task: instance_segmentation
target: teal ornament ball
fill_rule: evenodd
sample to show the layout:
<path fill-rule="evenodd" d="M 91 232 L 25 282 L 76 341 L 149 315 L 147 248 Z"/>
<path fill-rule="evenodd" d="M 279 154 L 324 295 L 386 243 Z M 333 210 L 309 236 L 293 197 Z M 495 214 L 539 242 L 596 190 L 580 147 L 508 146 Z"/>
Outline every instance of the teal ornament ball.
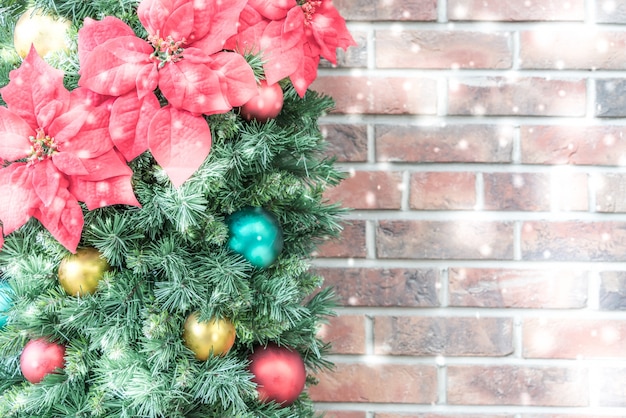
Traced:
<path fill-rule="evenodd" d="M 0 329 L 6 325 L 8 318 L 7 314 L 13 302 L 13 292 L 10 286 L 5 282 L 0 282 Z"/>
<path fill-rule="evenodd" d="M 228 217 L 226 221 L 229 231 L 228 247 L 233 251 L 241 255 L 254 266 L 258 268 L 265 268 L 271 265 L 276 259 L 282 250 L 283 244 L 283 236 L 281 228 L 275 216 L 266 210 L 260 207 L 247 207 L 233 213 Z"/>

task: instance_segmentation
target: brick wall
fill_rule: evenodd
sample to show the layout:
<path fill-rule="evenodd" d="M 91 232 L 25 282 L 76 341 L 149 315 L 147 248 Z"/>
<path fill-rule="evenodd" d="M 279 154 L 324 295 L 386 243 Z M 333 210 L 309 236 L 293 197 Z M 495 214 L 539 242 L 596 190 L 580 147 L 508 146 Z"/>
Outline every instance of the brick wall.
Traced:
<path fill-rule="evenodd" d="M 626 417 L 626 118 L 626 0 L 335 0 L 359 45 L 342 56 L 338 67 L 324 66 L 314 87 L 335 97 L 338 109 L 323 120 L 323 127 L 349 179 L 327 195 L 351 208 L 342 239 L 322 247 L 315 265 L 339 296 L 338 315 L 320 332 L 334 343 L 335 372 L 320 375 L 320 384 L 309 392 L 328 418 L 511 418 Z"/>

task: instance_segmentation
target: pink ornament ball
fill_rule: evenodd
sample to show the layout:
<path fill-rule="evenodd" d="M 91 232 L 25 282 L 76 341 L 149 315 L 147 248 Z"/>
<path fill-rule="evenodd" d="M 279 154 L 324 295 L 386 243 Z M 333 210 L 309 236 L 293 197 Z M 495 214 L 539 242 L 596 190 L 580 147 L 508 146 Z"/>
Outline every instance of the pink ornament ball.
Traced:
<path fill-rule="evenodd" d="M 45 376 L 55 371 L 55 370 L 64 368 L 65 363 L 64 358 L 66 348 L 63 345 L 48 341 L 44 338 L 39 338 L 28 342 L 23 349 L 20 359 L 20 365 L 22 373 L 28 381 L 35 384 L 41 382 Z"/>

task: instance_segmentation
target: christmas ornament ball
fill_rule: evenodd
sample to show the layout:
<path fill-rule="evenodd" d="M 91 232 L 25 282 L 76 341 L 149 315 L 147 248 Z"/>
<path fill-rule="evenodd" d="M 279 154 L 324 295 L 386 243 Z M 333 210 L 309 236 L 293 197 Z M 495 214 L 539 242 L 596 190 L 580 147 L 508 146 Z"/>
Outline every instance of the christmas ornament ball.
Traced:
<path fill-rule="evenodd" d="M 258 94 L 254 96 L 240 108 L 240 112 L 244 119 L 249 121 L 253 119 L 263 123 L 270 119 L 275 118 L 280 112 L 282 110 L 284 99 L 283 91 L 277 82 L 269 86 L 265 80 L 261 80 L 257 86 L 258 90 Z"/>
<path fill-rule="evenodd" d="M 207 322 L 200 322 L 198 312 L 194 312 L 187 317 L 184 324 L 183 339 L 185 346 L 195 353 L 197 359 L 203 361 L 208 359 L 211 354 L 218 356 L 224 355 L 230 350 L 234 343 L 236 336 L 236 331 L 232 322 L 225 318 L 219 319 L 215 318 Z"/>
<path fill-rule="evenodd" d="M 279 403 L 285 406 L 291 405 L 298 397 L 304 388 L 306 379 L 306 372 L 304 363 L 302 358 L 298 352 L 272 343 L 264 347 L 262 346 L 257 347 L 249 358 L 250 361 L 249 370 L 255 377 L 251 380 L 257 384 L 257 389 L 260 401 L 266 403 L 272 401 Z"/>
<path fill-rule="evenodd" d="M 2 281 L 0 284 L 0 329 L 6 325 L 8 318 L 6 314 L 11 307 L 13 300 L 13 292 L 11 288 L 6 281 Z"/>
<path fill-rule="evenodd" d="M 227 218 L 227 223 L 229 231 L 228 247 L 235 252 L 241 255 L 254 266 L 260 268 L 265 268 L 271 265 L 276 259 L 282 250 L 283 244 L 283 237 L 281 228 L 275 216 L 265 209 L 258 207 L 247 207 L 234 213 Z"/>
<path fill-rule="evenodd" d="M 81 296 L 85 294 L 91 294 L 95 292 L 99 282 L 106 271 L 110 268 L 108 262 L 104 259 L 99 251 L 94 248 L 89 247 L 85 248 L 79 248 L 75 254 L 71 254 L 64 258 L 61 262 L 58 269 L 58 278 L 61 285 L 69 295 L 77 296 Z"/>
<path fill-rule="evenodd" d="M 49 341 L 44 338 L 40 338 L 29 341 L 24 348 L 20 357 L 20 367 L 23 375 L 30 383 L 38 383 L 42 381 L 44 377 L 58 369 L 64 368 L 65 362 L 64 363 L 65 347 L 66 346 Z"/>
<path fill-rule="evenodd" d="M 14 31 L 14 46 L 19 55 L 23 58 L 27 56 L 32 44 L 42 58 L 50 52 L 68 50 L 68 45 L 66 41 L 67 32 L 71 25 L 69 21 L 59 17 L 55 18 L 33 9 L 29 7 L 20 17 L 16 23 Z"/>

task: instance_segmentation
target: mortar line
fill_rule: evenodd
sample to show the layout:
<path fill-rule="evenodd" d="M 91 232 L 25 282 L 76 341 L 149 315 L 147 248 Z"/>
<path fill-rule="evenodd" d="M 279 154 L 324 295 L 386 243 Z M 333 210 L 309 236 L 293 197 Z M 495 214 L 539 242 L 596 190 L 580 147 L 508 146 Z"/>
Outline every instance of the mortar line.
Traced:
<path fill-rule="evenodd" d="M 375 227 L 376 220 L 370 220 L 365 223 L 366 229 L 365 233 L 366 233 L 366 254 L 367 259 L 372 260 L 376 260 L 377 256 L 376 247 L 376 231 L 375 233 L 376 225 Z"/>
<path fill-rule="evenodd" d="M 439 294 L 440 292 L 439 299 L 441 308 L 448 308 L 450 303 L 449 290 L 449 268 L 441 268 L 439 276 Z"/>
<path fill-rule="evenodd" d="M 437 404 L 442 405 L 447 405 L 447 367 L 444 362 L 444 364 L 438 364 L 437 373 L 437 389 L 438 395 Z"/>
<path fill-rule="evenodd" d="M 476 199 L 474 209 L 476 211 L 483 211 L 484 209 L 485 194 L 484 177 L 484 173 L 481 171 L 477 171 L 475 178 L 475 197 Z"/>
<path fill-rule="evenodd" d="M 447 0 L 438 0 L 437 5 L 437 22 L 440 23 L 448 23 L 447 8 Z"/>
<path fill-rule="evenodd" d="M 513 227 L 513 257 L 515 261 L 522 261 L 522 230 L 523 226 L 522 225 L 523 221 L 515 221 Z"/>
<path fill-rule="evenodd" d="M 410 204 L 411 184 L 411 173 L 407 170 L 402 171 L 402 181 L 401 188 L 402 186 L 401 207 L 401 211 L 407 212 L 411 210 Z"/>
<path fill-rule="evenodd" d="M 377 163 L 376 152 L 375 127 L 373 123 L 368 123 L 366 129 L 367 151 L 367 161 L 370 163 L 375 164 Z"/>
<path fill-rule="evenodd" d="M 364 324 L 365 328 L 366 354 L 370 356 L 375 354 L 375 346 L 374 323 L 374 318 L 370 315 L 365 315 L 365 319 Z"/>

